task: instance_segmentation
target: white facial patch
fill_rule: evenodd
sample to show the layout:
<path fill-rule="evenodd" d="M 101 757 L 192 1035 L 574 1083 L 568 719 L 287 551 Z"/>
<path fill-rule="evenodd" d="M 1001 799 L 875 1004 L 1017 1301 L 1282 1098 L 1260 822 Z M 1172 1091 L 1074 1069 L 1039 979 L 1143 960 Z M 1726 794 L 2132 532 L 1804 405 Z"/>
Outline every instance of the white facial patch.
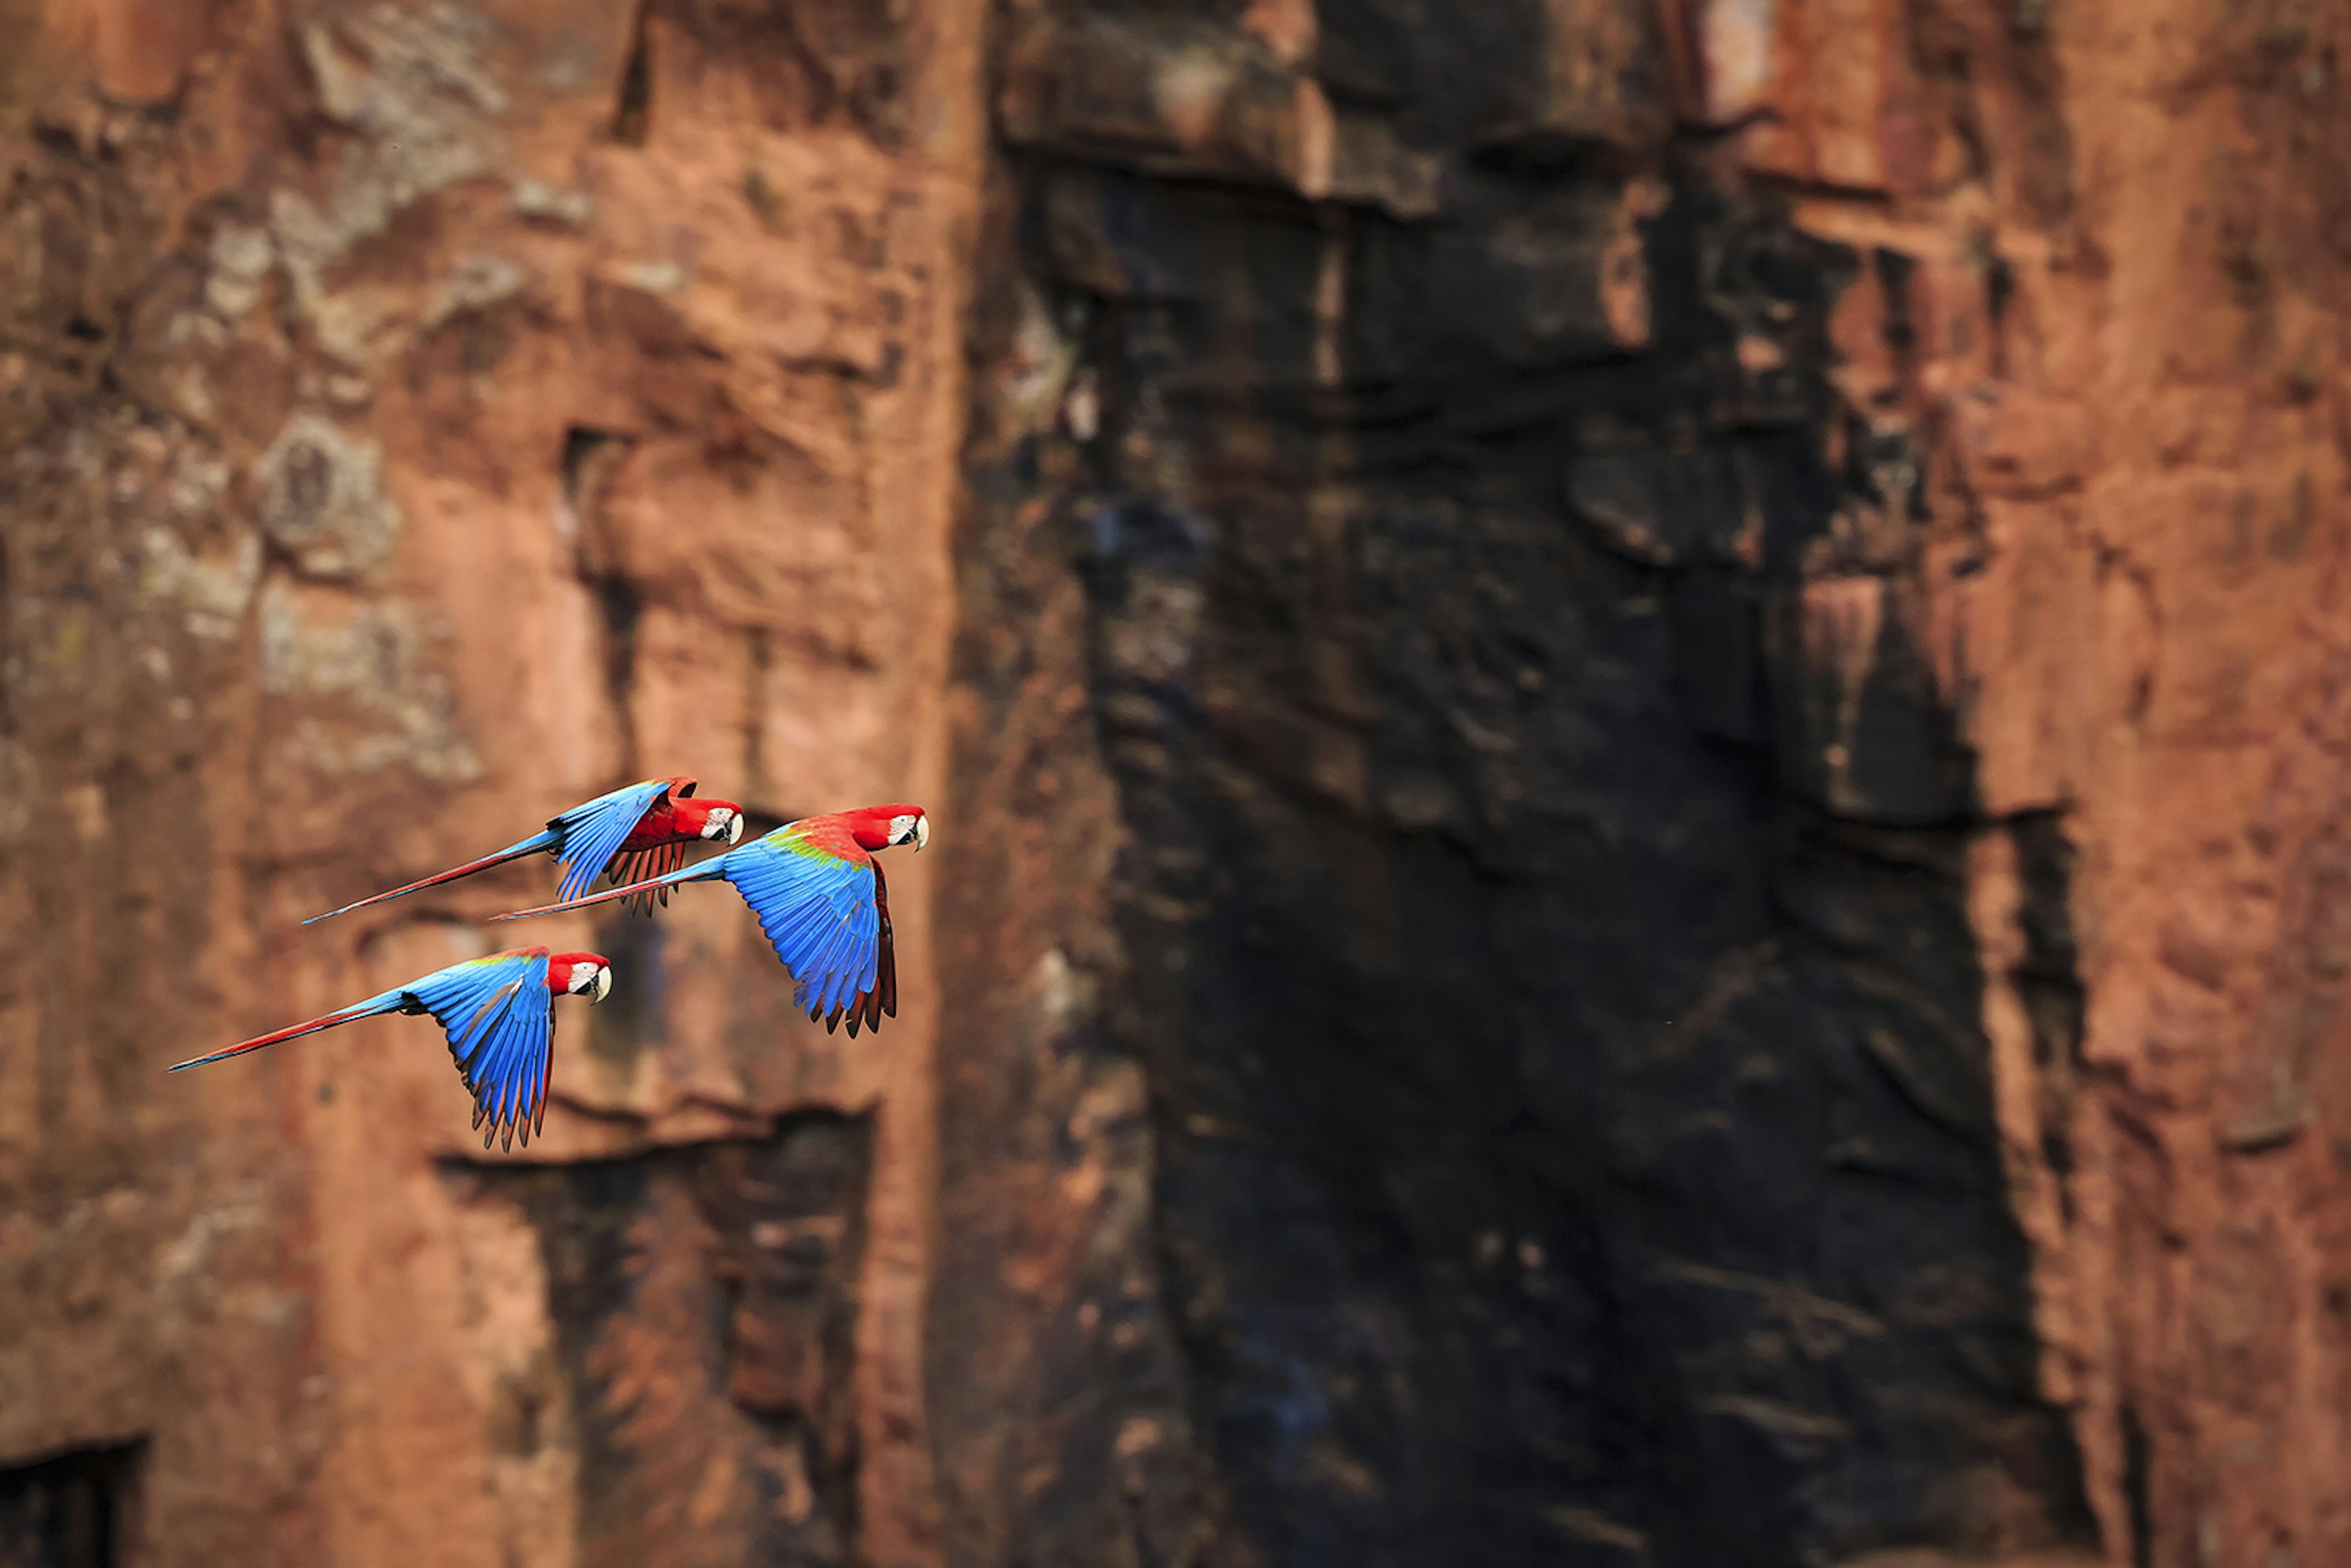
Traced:
<path fill-rule="evenodd" d="M 919 848 L 922 818 L 914 814 L 900 813 L 892 819 L 886 837 L 891 845 L 904 844 L 911 836 L 915 838 Z"/>

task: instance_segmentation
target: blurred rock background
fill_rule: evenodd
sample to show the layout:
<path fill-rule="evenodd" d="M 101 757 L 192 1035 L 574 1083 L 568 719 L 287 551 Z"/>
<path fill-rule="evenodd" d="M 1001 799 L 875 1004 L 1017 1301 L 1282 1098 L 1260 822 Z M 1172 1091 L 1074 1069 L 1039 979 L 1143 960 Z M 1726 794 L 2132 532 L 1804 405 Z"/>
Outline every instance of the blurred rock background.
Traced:
<path fill-rule="evenodd" d="M 2349 15 L 2292 0 L 0 0 L 0 1563 L 1214 1568 L 2317 1568 L 2351 1560 L 2351 816 Z M 392 1019 L 182 1079 L 162 1065 L 495 946 L 479 919 L 546 890 L 536 864 L 301 931 L 300 916 L 477 854 L 617 781 L 676 770 L 775 821 L 878 799 L 929 805 L 935 851 L 892 863 L 905 1007 L 876 1040 L 809 1027 L 735 898 L 691 893 L 658 921 L 542 922 L 521 939 L 599 946 L 621 965 L 613 1002 L 562 1022 L 546 1142 L 485 1156 L 429 1026 Z"/>

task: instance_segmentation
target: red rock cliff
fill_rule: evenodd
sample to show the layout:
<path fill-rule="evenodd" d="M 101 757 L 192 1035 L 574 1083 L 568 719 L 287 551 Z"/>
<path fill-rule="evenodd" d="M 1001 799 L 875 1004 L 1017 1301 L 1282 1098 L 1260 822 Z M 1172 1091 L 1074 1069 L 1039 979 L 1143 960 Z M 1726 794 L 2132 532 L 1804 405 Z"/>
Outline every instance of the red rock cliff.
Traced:
<path fill-rule="evenodd" d="M 2346 802 L 2346 50 L 2341 7 L 2209 0 L 1196 0 L 1160 7 L 1061 0 L 0 0 L 0 1563 L 1786 1564 L 2283 1568 L 2351 1561 L 2351 1322 Z M 772 821 L 878 798 L 927 802 L 935 850 L 893 869 L 905 1006 L 876 1040 L 810 1029 L 735 899 L 699 890 L 663 916 L 535 927 L 617 958 L 621 993 L 561 1033 L 546 1141 L 484 1155 L 426 1026 L 392 1019 L 174 1080 L 162 1065 L 490 946 L 479 918 L 545 889 L 522 867 L 304 931 L 301 915 L 465 858 L 619 779 L 678 770 Z"/>

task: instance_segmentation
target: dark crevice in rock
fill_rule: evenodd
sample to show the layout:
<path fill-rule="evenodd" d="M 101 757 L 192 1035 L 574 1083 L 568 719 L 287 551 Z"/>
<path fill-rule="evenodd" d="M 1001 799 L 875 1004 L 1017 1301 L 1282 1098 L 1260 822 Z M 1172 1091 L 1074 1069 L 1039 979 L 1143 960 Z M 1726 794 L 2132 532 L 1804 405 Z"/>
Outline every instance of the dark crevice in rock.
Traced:
<path fill-rule="evenodd" d="M 2039 1075 L 2043 1155 L 2056 1181 L 2064 1218 L 2070 1224 L 2075 1216 L 2072 1179 L 2075 1165 L 2071 1135 L 2074 1104 L 2087 1070 L 2082 1055 L 2087 995 L 2080 976 L 2072 911 L 2074 851 L 2059 811 L 2024 813 L 2007 824 L 2016 844 L 2023 895 L 2020 915 L 2025 944 L 2023 961 L 2014 977 L 2032 1028 L 2035 1069 Z"/>
<path fill-rule="evenodd" d="M 78 1449 L 0 1469 L 0 1563 L 14 1568 L 121 1568 L 136 1560 L 140 1479 L 147 1453 L 144 1439 L 129 1443 Z"/>
<path fill-rule="evenodd" d="M 664 1039 L 663 1022 L 667 1015 L 664 997 L 668 969 L 665 958 L 667 926 L 659 917 L 648 918 L 627 909 L 632 899 L 600 909 L 593 950 L 611 959 L 616 974 L 628 977 L 604 1003 L 588 1011 L 584 1024 L 587 1052 L 623 1076 L 632 1071 L 638 1058 L 648 1049 L 658 1049 Z"/>
<path fill-rule="evenodd" d="M 622 750 L 632 771 L 637 763 L 634 727 L 631 713 L 631 695 L 633 684 L 636 629 L 643 613 L 643 598 L 635 585 L 622 577 L 604 577 L 593 581 L 605 637 L 605 684 L 623 740 Z"/>
<path fill-rule="evenodd" d="M 2126 1403 L 2119 1416 L 2119 1426 L 2123 1447 L 2123 1485 L 2130 1534 L 2128 1548 L 2132 1568 L 2153 1568 L 2156 1561 L 2155 1519 L 2152 1500 L 2151 1453 L 2149 1439 L 2136 1404 Z"/>
<path fill-rule="evenodd" d="M 643 147 L 650 133 L 653 78 L 649 21 L 653 0 L 639 0 L 628 57 L 624 65 L 611 129 L 612 140 L 628 146 Z"/>
<path fill-rule="evenodd" d="M 622 739 L 621 751 L 625 770 L 638 767 L 632 695 L 635 674 L 636 636 L 644 606 L 641 590 L 620 570 L 603 530 L 599 507 L 598 483 L 607 464 L 628 451 L 627 438 L 576 425 L 567 430 L 561 459 L 561 502 L 568 528 L 575 535 L 581 578 L 595 596 L 603 639 L 604 693 Z"/>
<path fill-rule="evenodd" d="M 784 1119 L 770 1137 L 656 1150 L 630 1158 L 529 1170 L 465 1164 L 445 1170 L 468 1202 L 515 1205 L 538 1236 L 556 1341 L 554 1363 L 528 1388 L 510 1389 L 516 1432 L 555 1441 L 547 1412 L 561 1412 L 579 1456 L 578 1504 L 583 1563 L 616 1564 L 651 1561 L 678 1539 L 691 1503 L 695 1541 L 729 1559 L 820 1568 L 858 1561 L 856 1481 L 859 1456 L 852 1365 L 873 1142 L 870 1118 L 812 1112 Z"/>
<path fill-rule="evenodd" d="M 563 503 L 575 518 L 588 497 L 590 487 L 588 468 L 592 457 L 610 444 L 623 439 L 608 433 L 581 426 L 572 426 L 566 429 L 560 467 Z"/>

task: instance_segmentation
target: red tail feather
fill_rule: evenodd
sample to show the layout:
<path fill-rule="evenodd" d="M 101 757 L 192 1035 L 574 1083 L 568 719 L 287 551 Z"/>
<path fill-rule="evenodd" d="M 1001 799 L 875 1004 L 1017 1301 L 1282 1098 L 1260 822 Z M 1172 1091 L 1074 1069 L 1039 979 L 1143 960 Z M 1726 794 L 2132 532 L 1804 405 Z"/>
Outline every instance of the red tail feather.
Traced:
<path fill-rule="evenodd" d="M 392 1010 L 389 1006 L 361 1004 L 240 1043 L 224 1050 L 174 1064 L 166 1071 L 176 1071 L 225 1060 L 347 1022 Z"/>
<path fill-rule="evenodd" d="M 302 924 L 308 925 L 455 880 L 537 853 L 549 852 L 558 846 L 553 833 L 544 833 L 524 844 L 464 864 L 305 920 Z"/>

